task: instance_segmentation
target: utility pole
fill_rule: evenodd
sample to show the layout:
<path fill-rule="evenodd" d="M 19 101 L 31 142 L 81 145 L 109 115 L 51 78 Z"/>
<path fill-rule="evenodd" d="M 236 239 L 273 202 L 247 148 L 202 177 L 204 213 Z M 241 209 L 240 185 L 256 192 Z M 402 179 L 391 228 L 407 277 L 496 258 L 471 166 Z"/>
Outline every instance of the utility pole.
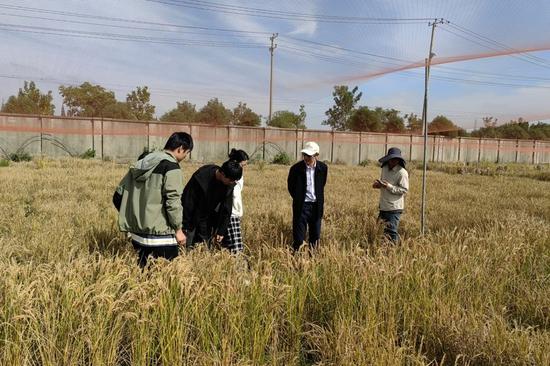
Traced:
<path fill-rule="evenodd" d="M 271 45 L 269 49 L 270 53 L 270 80 L 269 101 L 269 109 L 268 126 L 271 122 L 272 114 L 272 99 L 273 77 L 273 60 L 274 50 L 275 50 L 277 46 L 274 42 L 277 37 L 278 37 L 278 33 L 273 33 L 271 37 L 270 36 Z"/>
<path fill-rule="evenodd" d="M 429 23 L 432 28 L 428 58 L 425 59 L 425 79 L 424 98 L 422 115 L 424 139 L 423 143 L 424 147 L 423 156 L 423 165 L 422 188 L 421 211 L 421 234 L 425 236 L 425 227 L 426 191 L 426 182 L 427 160 L 427 151 L 428 129 L 427 119 L 428 93 L 428 86 L 431 62 L 432 58 L 436 55 L 433 52 L 433 45 L 435 29 L 438 24 L 449 23 L 441 18 L 439 19 L 434 19 L 434 21 Z"/>

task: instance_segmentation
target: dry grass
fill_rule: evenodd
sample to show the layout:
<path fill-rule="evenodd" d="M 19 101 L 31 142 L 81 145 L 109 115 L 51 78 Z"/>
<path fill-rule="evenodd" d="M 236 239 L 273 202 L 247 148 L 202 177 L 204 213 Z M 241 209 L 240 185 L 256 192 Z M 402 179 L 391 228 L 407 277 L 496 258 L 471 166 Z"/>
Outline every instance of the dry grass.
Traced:
<path fill-rule="evenodd" d="M 287 167 L 251 166 L 246 172 L 244 228 L 251 270 L 226 253 L 197 250 L 169 262 L 159 261 L 152 270 L 142 273 L 135 264 L 136 258 L 129 245 L 115 227 L 116 215 L 110 200 L 114 187 L 127 168 L 110 162 L 74 160 L 23 162 L 0 168 L 0 363 L 4 365 L 346 365 L 550 365 L 550 190 L 547 182 L 519 177 L 456 175 L 430 171 L 428 211 L 429 236 L 418 238 L 419 172 L 412 170 L 408 209 L 402 221 L 403 245 L 390 248 L 379 241 L 380 229 L 376 223 L 378 194 L 369 187 L 379 172 L 377 168 L 331 166 L 321 251 L 314 256 L 289 254 L 290 202 L 285 188 Z M 186 163 L 183 168 L 187 179 L 196 167 Z"/>

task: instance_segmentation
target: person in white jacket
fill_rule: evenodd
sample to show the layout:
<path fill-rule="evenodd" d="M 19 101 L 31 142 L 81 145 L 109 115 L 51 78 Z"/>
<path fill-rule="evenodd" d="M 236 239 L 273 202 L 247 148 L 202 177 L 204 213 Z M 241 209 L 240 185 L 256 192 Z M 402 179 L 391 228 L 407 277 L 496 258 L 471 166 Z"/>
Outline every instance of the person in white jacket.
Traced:
<path fill-rule="evenodd" d="M 407 170 L 405 168 L 405 161 L 401 155 L 400 149 L 394 147 L 390 148 L 385 156 L 379 159 L 381 166 L 381 178 L 376 180 L 373 184 L 373 188 L 380 189 L 379 214 L 379 220 L 383 221 L 385 225 L 384 232 L 385 236 L 394 243 L 397 243 L 399 239 L 398 230 L 401 215 L 404 209 L 404 197 L 407 193 L 409 188 L 409 178 Z"/>
<path fill-rule="evenodd" d="M 241 253 L 244 249 L 241 225 L 241 220 L 243 213 L 242 192 L 244 184 L 244 173 L 243 176 L 237 181 L 233 190 L 233 200 L 232 211 L 229 224 L 227 230 L 227 234 L 224 239 L 222 246 L 229 250 L 233 254 Z M 229 155 L 229 159 L 238 162 L 244 170 L 249 158 L 248 154 L 243 150 L 232 149 Z"/>

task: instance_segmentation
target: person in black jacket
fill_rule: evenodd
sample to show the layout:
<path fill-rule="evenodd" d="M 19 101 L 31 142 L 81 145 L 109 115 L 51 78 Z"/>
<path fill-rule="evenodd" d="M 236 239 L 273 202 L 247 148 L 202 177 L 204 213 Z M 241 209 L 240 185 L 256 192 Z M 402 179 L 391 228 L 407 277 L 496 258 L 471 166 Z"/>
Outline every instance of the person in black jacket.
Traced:
<path fill-rule="evenodd" d="M 218 244 L 222 242 L 231 216 L 233 199 L 233 189 L 235 182 L 242 177 L 242 169 L 239 163 L 228 160 L 221 167 L 214 165 L 206 165 L 198 169 L 184 188 L 182 197 L 183 213 L 183 229 L 187 236 L 187 248 L 193 248 L 197 243 L 205 242 L 209 245 L 212 238 Z"/>
<path fill-rule="evenodd" d="M 311 249 L 317 247 L 319 241 L 321 229 L 321 221 L 323 216 L 324 196 L 324 187 L 327 181 L 328 169 L 327 165 L 322 162 L 317 160 L 319 153 L 319 147 L 317 143 L 313 142 L 307 142 L 302 152 L 303 160 L 293 165 L 290 169 L 287 182 L 288 186 L 288 190 L 293 200 L 293 249 L 298 250 L 303 243 L 307 227 L 309 230 L 309 244 Z"/>

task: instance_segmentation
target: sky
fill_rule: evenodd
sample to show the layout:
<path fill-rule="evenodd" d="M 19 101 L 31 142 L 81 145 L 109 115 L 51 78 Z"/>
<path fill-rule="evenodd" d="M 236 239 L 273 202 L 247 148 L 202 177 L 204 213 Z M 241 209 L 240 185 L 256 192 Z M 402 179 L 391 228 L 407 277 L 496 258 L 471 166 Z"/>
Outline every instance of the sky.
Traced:
<path fill-rule="evenodd" d="M 548 0 L 277 0 L 100 0 L 88 1 L 66 0 L 0 0 L 0 98 L 6 100 L 23 86 L 24 80 L 34 80 L 42 91 L 52 90 L 58 115 L 61 107 L 58 85 L 76 85 L 89 81 L 113 90 L 120 101 L 135 87 L 147 85 L 158 117 L 176 106 L 176 102 L 186 100 L 201 108 L 210 98 L 217 98 L 232 110 L 241 100 L 265 118 L 269 114 L 270 38 L 276 32 L 273 74 L 273 112 L 280 110 L 298 111 L 302 103 L 307 113 L 306 126 L 311 129 L 327 129 L 325 111 L 333 105 L 332 92 L 335 85 L 358 86 L 363 95 L 358 105 L 396 109 L 404 113 L 421 114 L 424 91 L 424 61 L 428 54 L 432 20 L 443 18 L 443 23 L 436 25 L 429 85 L 428 119 L 443 114 L 465 129 L 482 126 L 482 117 L 494 116 L 501 124 L 520 117 L 534 121 L 550 119 L 550 6 Z"/>

